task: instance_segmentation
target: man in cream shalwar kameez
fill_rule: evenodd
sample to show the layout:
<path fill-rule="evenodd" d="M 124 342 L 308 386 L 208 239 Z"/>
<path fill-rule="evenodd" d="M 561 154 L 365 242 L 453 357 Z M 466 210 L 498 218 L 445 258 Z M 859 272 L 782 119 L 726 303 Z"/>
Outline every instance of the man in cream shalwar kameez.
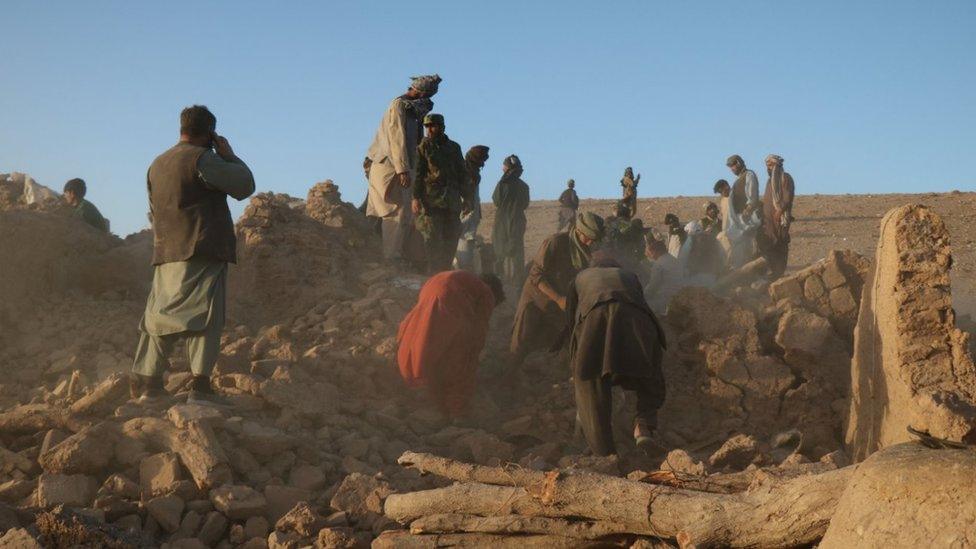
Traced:
<path fill-rule="evenodd" d="M 405 249 L 406 239 L 411 229 L 413 219 L 410 207 L 414 172 L 417 164 L 417 149 L 423 133 L 422 119 L 432 109 L 433 103 L 429 98 L 436 94 L 441 78 L 436 75 L 414 77 L 407 93 L 395 99 L 389 104 L 367 154 L 369 187 L 368 191 L 366 215 L 382 218 L 383 256 L 389 260 L 406 259 Z"/>

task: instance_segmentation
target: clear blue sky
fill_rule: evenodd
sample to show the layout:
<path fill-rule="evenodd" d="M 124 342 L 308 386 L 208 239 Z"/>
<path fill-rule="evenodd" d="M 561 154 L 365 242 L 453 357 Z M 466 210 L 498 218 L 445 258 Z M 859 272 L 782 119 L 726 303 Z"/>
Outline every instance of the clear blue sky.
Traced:
<path fill-rule="evenodd" d="M 366 190 L 360 164 L 387 103 L 407 88 L 409 75 L 437 72 L 444 78 L 434 111 L 445 114 L 448 134 L 462 145 L 488 144 L 492 155 L 483 177 L 482 198 L 489 198 L 505 155 L 518 153 L 534 198 L 555 198 L 571 176 L 583 197 L 616 197 L 625 165 L 642 173 L 641 195 L 708 195 L 714 180 L 727 176 L 724 158 L 738 152 L 755 168 L 769 151 L 783 155 L 801 193 L 869 193 L 971 190 L 976 182 L 976 1 L 661 2 L 643 1 L 478 2 L 450 1 L 394 2 L 4 2 L 0 73 L 0 172 L 23 171 L 55 189 L 76 175 L 89 182 L 89 195 L 122 235 L 145 226 L 145 172 L 153 157 L 176 142 L 180 108 L 193 103 L 207 104 L 218 116 L 218 127 L 253 170 L 260 189 L 302 196 L 313 182 L 333 178 L 348 200 L 359 203 Z"/>

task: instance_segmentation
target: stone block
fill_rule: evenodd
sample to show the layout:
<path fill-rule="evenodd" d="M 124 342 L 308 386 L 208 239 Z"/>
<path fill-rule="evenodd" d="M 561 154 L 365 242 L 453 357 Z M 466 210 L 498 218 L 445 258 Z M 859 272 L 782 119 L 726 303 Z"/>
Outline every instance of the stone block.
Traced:
<path fill-rule="evenodd" d="M 182 470 L 178 455 L 172 452 L 165 452 L 146 457 L 140 463 L 139 471 L 140 477 L 140 484 L 144 492 L 151 495 L 165 494 L 174 490 L 177 483 L 183 479 Z"/>
<path fill-rule="evenodd" d="M 251 517 L 265 514 L 268 507 L 267 501 L 263 495 L 248 486 L 227 484 L 210 491 L 210 499 L 216 509 L 232 520 L 243 520 Z"/>
<path fill-rule="evenodd" d="M 182 515 L 185 505 L 184 501 L 180 498 L 174 495 L 162 496 L 151 499 L 146 504 L 147 511 L 166 533 L 174 533 L 180 526 Z"/>
<path fill-rule="evenodd" d="M 45 473 L 38 478 L 37 497 L 37 506 L 42 507 L 50 507 L 61 504 L 71 507 L 86 507 L 92 503 L 97 487 L 96 479 L 86 475 L 69 475 Z"/>

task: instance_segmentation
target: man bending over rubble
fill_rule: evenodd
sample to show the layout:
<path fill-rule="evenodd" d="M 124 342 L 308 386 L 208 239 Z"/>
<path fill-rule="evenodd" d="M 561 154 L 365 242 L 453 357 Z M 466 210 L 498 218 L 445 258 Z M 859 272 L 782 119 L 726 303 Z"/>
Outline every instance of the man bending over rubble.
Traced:
<path fill-rule="evenodd" d="M 431 396 L 443 413 L 453 418 L 463 414 L 474 391 L 479 358 L 486 340 L 491 315 L 495 307 L 505 300 L 502 282 L 494 275 L 476 275 L 467 271 L 442 271 L 427 280 L 420 292 L 417 303 L 400 324 L 398 334 L 398 363 L 401 376 L 409 387 L 428 386 Z"/>
<path fill-rule="evenodd" d="M 215 133 L 216 117 L 204 106 L 191 106 L 181 112 L 179 142 L 154 160 L 146 174 L 154 243 L 153 261 L 154 275 L 140 329 L 141 333 L 133 366 L 133 392 L 141 401 L 164 395 L 162 378 L 169 356 L 178 341 L 184 341 L 193 377 L 188 402 L 219 403 L 211 387 L 210 376 L 219 352 L 221 333 L 224 325 L 227 264 L 236 262 L 236 239 L 234 225 L 227 203 L 227 195 L 242 201 L 254 192 L 255 184 L 252 173 L 243 161 L 236 156 L 227 139 Z"/>
<path fill-rule="evenodd" d="M 635 274 L 621 268 L 617 262 L 606 255 L 594 259 L 592 266 L 578 273 L 568 293 L 567 308 L 570 325 L 570 364 L 573 377 L 579 424 L 593 454 L 602 456 L 616 453 L 613 438 L 611 417 L 612 405 L 612 387 L 616 385 L 636 394 L 637 411 L 634 426 L 635 443 L 646 452 L 652 451 L 655 445 L 651 437 L 656 426 L 657 411 L 665 399 L 665 388 L 661 365 L 666 342 L 664 333 L 656 317 L 644 299 L 640 281 Z M 662 242 L 657 242 L 663 255 L 667 255 Z"/>
<path fill-rule="evenodd" d="M 553 345 L 566 323 L 567 292 L 577 273 L 589 266 L 592 249 L 603 239 L 605 231 L 604 219 L 591 212 L 586 212 L 578 215 L 575 225 L 571 231 L 556 233 L 545 240 L 531 263 L 528 276 L 523 286 L 515 317 L 510 347 L 512 357 L 511 372 L 516 377 L 524 360 L 530 352 L 547 349 Z"/>

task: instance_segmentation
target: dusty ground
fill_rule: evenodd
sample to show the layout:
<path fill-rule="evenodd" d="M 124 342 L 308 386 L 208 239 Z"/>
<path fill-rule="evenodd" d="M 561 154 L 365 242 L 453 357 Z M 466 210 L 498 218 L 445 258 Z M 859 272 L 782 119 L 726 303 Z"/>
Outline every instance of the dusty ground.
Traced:
<path fill-rule="evenodd" d="M 953 258 L 953 296 L 958 314 L 976 314 L 976 284 L 972 278 L 976 268 L 976 226 L 972 223 L 976 217 L 976 193 L 953 192 L 945 193 L 867 195 L 802 195 L 797 198 L 794 211 L 795 221 L 789 267 L 791 272 L 823 257 L 828 250 L 849 248 L 873 260 L 881 217 L 892 208 L 911 203 L 920 203 L 931 207 L 945 219 L 951 233 Z M 683 222 L 700 217 L 702 204 L 716 197 L 662 197 L 639 199 L 639 210 L 644 223 L 663 230 L 662 220 L 667 212 L 676 213 Z M 543 239 L 557 228 L 558 207 L 556 201 L 534 201 L 528 211 L 528 231 L 526 239 L 526 258 L 531 257 Z M 615 200 L 582 200 L 581 209 L 594 211 L 602 215 L 610 215 Z M 481 230 L 488 236 L 494 213 L 491 205 L 484 209 L 485 222 Z"/>

